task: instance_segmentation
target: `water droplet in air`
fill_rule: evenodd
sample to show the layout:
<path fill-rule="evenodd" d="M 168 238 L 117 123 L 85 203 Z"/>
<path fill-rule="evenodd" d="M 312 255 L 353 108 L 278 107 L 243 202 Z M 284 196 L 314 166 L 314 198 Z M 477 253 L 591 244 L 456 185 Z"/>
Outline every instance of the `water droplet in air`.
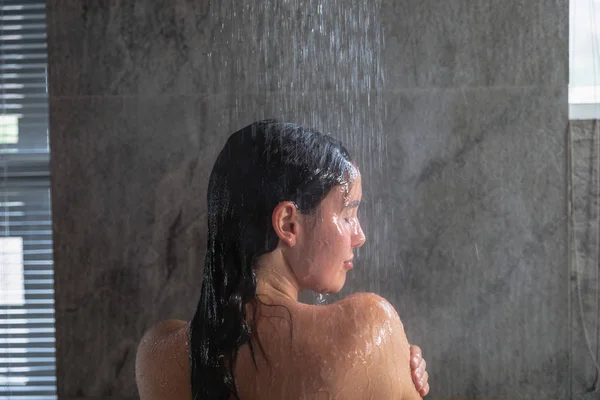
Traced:
<path fill-rule="evenodd" d="M 327 304 L 328 295 L 326 294 L 318 293 L 316 299 L 316 304 L 318 305 L 322 305 Z"/>

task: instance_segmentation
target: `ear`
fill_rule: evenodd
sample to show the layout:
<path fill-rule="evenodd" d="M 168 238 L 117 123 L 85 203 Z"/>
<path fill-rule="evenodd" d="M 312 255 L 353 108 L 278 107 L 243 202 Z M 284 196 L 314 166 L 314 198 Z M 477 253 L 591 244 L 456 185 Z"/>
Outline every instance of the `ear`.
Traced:
<path fill-rule="evenodd" d="M 277 205 L 273 211 L 272 216 L 272 225 L 277 235 L 282 242 L 291 247 L 295 246 L 297 240 L 299 225 L 299 213 L 294 203 L 289 201 L 284 201 Z"/>

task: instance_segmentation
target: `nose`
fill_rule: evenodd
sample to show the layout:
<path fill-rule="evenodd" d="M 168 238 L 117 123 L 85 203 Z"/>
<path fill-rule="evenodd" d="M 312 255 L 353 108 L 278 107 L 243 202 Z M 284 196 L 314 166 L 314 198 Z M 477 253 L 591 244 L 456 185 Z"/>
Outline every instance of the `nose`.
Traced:
<path fill-rule="evenodd" d="M 365 235 L 360 224 L 361 223 L 357 223 L 356 229 L 352 237 L 352 247 L 354 248 L 358 248 L 362 246 L 365 243 L 366 239 Z"/>

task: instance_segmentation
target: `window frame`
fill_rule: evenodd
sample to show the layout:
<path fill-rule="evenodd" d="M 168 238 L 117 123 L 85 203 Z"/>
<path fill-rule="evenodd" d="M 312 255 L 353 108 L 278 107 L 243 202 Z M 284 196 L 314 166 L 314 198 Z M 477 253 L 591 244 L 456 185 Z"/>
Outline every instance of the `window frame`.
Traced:
<path fill-rule="evenodd" d="M 49 115 L 47 80 L 48 61 L 46 39 L 47 35 L 46 4 L 45 0 L 0 0 L 0 115 L 18 116 L 18 139 L 16 144 L 12 138 L 12 130 L 0 126 L 0 135 L 7 132 L 12 142 L 0 141 L 0 223 L 2 228 L 0 237 L 20 237 L 23 242 L 22 259 L 25 304 L 21 305 L 15 304 L 0 304 L 0 398 L 35 398 L 41 400 L 57 400 L 55 305 L 54 282 L 54 264 L 52 250 L 52 212 L 50 192 L 50 159 L 48 135 Z"/>

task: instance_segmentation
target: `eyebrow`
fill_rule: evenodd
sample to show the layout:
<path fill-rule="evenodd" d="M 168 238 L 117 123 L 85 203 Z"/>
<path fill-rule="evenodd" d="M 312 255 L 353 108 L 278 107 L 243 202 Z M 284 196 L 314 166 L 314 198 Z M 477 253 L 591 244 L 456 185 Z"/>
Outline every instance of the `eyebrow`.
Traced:
<path fill-rule="evenodd" d="M 360 200 L 357 200 L 347 203 L 344 204 L 344 208 L 351 208 L 360 207 L 358 206 L 362 203 L 361 202 Z"/>

